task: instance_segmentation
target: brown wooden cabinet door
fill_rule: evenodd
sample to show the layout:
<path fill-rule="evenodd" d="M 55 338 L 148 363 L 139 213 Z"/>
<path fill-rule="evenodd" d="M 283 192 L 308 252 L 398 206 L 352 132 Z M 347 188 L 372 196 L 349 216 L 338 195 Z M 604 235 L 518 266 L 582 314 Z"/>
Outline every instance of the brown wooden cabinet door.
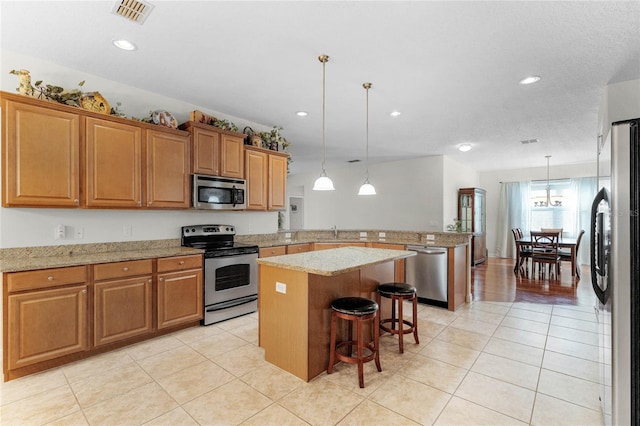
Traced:
<path fill-rule="evenodd" d="M 211 175 L 220 175 L 220 133 L 195 127 L 192 129 L 193 145 L 192 161 L 193 167 L 193 173 Z"/>
<path fill-rule="evenodd" d="M 10 370 L 45 361 L 55 358 L 87 350 L 87 285 L 77 286 L 9 295 L 7 299 L 7 317 L 8 323 L 5 328 L 7 345 L 5 354 L 8 358 L 8 369 Z"/>
<path fill-rule="evenodd" d="M 267 183 L 268 175 L 268 162 L 266 153 L 247 149 L 245 152 L 245 177 L 247 185 L 247 194 L 245 198 L 247 210 L 267 210 L 267 195 L 268 187 Z"/>
<path fill-rule="evenodd" d="M 98 346 L 122 340 L 131 337 L 148 333 L 152 330 L 152 276 L 147 276 L 94 283 L 94 345 Z"/>
<path fill-rule="evenodd" d="M 203 284 L 202 280 L 203 274 L 202 269 L 198 269 L 171 273 L 165 273 L 158 276 L 158 298 L 157 303 L 158 329 L 166 328 L 172 326 L 199 320 L 203 318 Z"/>
<path fill-rule="evenodd" d="M 395 266 L 394 277 L 395 282 L 405 282 L 405 259 L 399 259 L 394 262 Z M 405 245 L 401 244 L 383 243 L 372 242 L 367 244 L 369 246 L 373 248 L 378 248 L 396 250 L 406 250 Z"/>
<path fill-rule="evenodd" d="M 283 156 L 269 155 L 269 178 L 268 176 L 269 187 L 268 210 L 284 210 L 286 205 L 286 189 L 287 167 L 287 157 Z"/>
<path fill-rule="evenodd" d="M 283 245 L 281 246 L 264 247 L 259 249 L 259 257 L 262 258 L 266 257 L 283 255 L 287 254 L 287 246 Z"/>
<path fill-rule="evenodd" d="M 16 206 L 41 207 L 77 207 L 79 203 L 79 177 L 80 120 L 79 115 L 46 108 L 9 101 L 4 101 L 4 113 L 2 126 L 3 134 L 3 193 L 2 204 L 7 207 Z"/>
<path fill-rule="evenodd" d="M 152 208 L 190 208 L 189 159 L 189 138 L 155 131 L 148 130 L 146 140 L 146 189 L 146 206 Z"/>
<path fill-rule="evenodd" d="M 221 134 L 220 147 L 220 176 L 239 178 L 243 178 L 244 174 L 244 158 L 243 153 L 244 141 L 243 137 L 224 134 Z"/>
<path fill-rule="evenodd" d="M 87 117 L 85 129 L 86 149 L 86 178 L 85 183 L 86 203 L 87 207 L 116 207 L 121 208 L 141 206 L 141 188 L 142 174 L 141 170 L 142 140 L 142 129 L 139 127 Z"/>

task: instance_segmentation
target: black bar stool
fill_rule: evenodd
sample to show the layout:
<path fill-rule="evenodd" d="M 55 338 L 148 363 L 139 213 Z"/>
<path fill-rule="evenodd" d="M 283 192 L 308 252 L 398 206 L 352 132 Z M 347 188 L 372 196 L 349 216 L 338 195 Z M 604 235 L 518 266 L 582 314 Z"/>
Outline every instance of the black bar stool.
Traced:
<path fill-rule="evenodd" d="M 377 371 L 382 372 L 379 357 L 379 311 L 378 304 L 372 300 L 359 297 L 346 297 L 334 300 L 331 305 L 331 324 L 330 353 L 329 364 L 327 370 L 327 375 L 332 373 L 336 358 L 344 362 L 353 364 L 358 363 L 358 371 L 359 387 L 364 389 L 363 368 L 363 363 L 375 360 Z M 356 340 L 353 340 L 352 333 L 352 323 L 349 323 L 349 333 L 348 340 L 336 343 L 337 318 L 339 318 L 349 321 L 355 321 L 356 327 Z M 373 342 L 364 342 L 363 329 L 363 322 L 368 320 L 373 320 L 372 328 L 373 338 Z M 355 346 L 357 349 L 357 355 L 353 358 L 350 349 L 347 355 L 340 353 L 339 349 L 345 346 L 351 348 Z M 363 355 L 366 348 L 370 353 L 368 356 Z"/>
<path fill-rule="evenodd" d="M 416 344 L 419 344 L 418 331 L 417 308 L 417 297 L 416 288 L 408 284 L 394 282 L 392 283 L 386 283 L 378 285 L 377 298 L 377 303 L 381 306 L 381 297 L 390 298 L 392 310 L 391 319 L 380 319 L 380 328 L 389 333 L 398 335 L 399 339 L 399 347 L 400 353 L 403 353 L 403 335 L 413 333 Z M 403 318 L 403 300 L 412 300 L 413 306 L 413 321 L 408 321 Z M 398 315 L 396 318 L 396 301 L 398 305 Z M 391 328 L 384 325 L 388 323 L 391 323 Z M 398 329 L 396 330 L 395 324 L 398 324 Z M 406 330 L 403 325 L 409 326 Z"/>

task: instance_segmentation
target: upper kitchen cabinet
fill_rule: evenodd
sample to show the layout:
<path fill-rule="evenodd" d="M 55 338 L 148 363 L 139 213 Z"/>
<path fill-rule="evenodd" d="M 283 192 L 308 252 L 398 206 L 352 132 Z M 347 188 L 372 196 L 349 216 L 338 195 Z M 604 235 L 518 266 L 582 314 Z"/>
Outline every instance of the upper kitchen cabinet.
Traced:
<path fill-rule="evenodd" d="M 260 148 L 247 146 L 245 149 L 245 178 L 247 182 L 247 194 L 246 198 L 247 210 L 284 210 L 286 203 L 286 189 L 287 167 L 288 154 L 264 149 Z"/>
<path fill-rule="evenodd" d="M 59 108 L 54 105 L 43 107 L 38 105 L 41 101 L 29 99 L 30 102 L 21 102 L 21 96 L 2 93 L 3 123 L 2 127 L 3 207 L 79 207 L 79 176 L 80 118 L 79 114 L 68 112 L 68 108 Z"/>
<path fill-rule="evenodd" d="M 148 208 L 172 208 L 177 209 L 190 207 L 189 158 L 189 137 L 148 130 L 146 140 L 146 202 Z"/>
<path fill-rule="evenodd" d="M 461 223 L 461 231 L 473 233 L 471 244 L 472 264 L 475 265 L 483 262 L 487 259 L 486 238 L 486 190 L 478 188 L 459 188 L 458 205 L 458 216 Z"/>
<path fill-rule="evenodd" d="M 87 117 L 85 126 L 86 152 L 86 206 L 108 208 L 162 208 L 185 209 L 190 207 L 189 186 L 189 136 L 183 132 L 168 132 L 164 130 L 145 129 L 135 125 Z"/>
<path fill-rule="evenodd" d="M 87 117 L 85 127 L 85 133 L 86 145 L 85 150 L 86 160 L 85 185 L 86 207 L 103 207 L 134 208 L 142 206 L 142 129 L 138 126 Z"/>
<path fill-rule="evenodd" d="M 189 122 L 181 124 L 180 128 L 191 132 L 192 138 L 192 173 L 239 178 L 244 178 L 244 158 L 243 153 L 244 135 L 237 133 L 223 130 L 216 127 L 195 122 Z"/>

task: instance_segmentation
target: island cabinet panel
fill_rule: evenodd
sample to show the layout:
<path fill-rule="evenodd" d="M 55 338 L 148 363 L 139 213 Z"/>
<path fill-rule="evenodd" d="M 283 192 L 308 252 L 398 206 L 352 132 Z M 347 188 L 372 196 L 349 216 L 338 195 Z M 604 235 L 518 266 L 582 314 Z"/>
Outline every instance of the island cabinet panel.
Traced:
<path fill-rule="evenodd" d="M 2 145 L 3 190 L 2 205 L 6 207 L 78 207 L 80 196 L 79 166 L 80 162 L 80 115 L 12 101 L 4 100 L 3 104 Z"/>
<path fill-rule="evenodd" d="M 6 379 L 8 371 L 87 350 L 87 325 L 86 321 L 87 301 L 87 286 L 82 284 L 49 290 L 43 290 L 9 295 L 7 299 L 7 315 L 8 327 L 5 323 L 6 342 L 4 370 Z"/>
<path fill-rule="evenodd" d="M 146 134 L 146 206 L 150 208 L 172 208 L 177 209 L 190 207 L 189 156 L 189 137 L 148 130 Z"/>
<path fill-rule="evenodd" d="M 107 207 L 130 208 L 140 207 L 142 203 L 142 172 L 141 167 L 142 159 L 142 128 L 135 126 L 87 117 L 85 128 L 86 150 L 85 194 L 87 207 Z"/>
<path fill-rule="evenodd" d="M 94 345 L 99 346 L 148 333 L 153 330 L 152 317 L 152 260 L 118 262 L 94 266 L 94 324 Z"/>
<path fill-rule="evenodd" d="M 259 287 L 260 319 L 259 336 L 260 346 L 265 349 L 265 359 L 269 362 L 280 367 L 305 380 L 309 380 L 309 364 L 308 355 L 309 335 L 308 331 L 309 323 L 308 308 L 309 298 L 308 273 L 259 265 L 260 283 Z M 276 281 L 286 284 L 286 294 L 275 292 Z"/>
<path fill-rule="evenodd" d="M 202 255 L 193 255 L 158 259 L 158 272 L 163 272 L 158 275 L 157 304 L 157 328 L 162 329 L 177 325 L 201 320 L 203 316 L 203 284 Z"/>

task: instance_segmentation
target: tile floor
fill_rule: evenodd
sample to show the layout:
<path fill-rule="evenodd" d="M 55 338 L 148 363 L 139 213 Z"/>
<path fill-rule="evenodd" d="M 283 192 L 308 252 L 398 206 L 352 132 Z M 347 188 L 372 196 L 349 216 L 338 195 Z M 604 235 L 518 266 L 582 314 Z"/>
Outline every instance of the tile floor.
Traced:
<path fill-rule="evenodd" d="M 323 374 L 307 383 L 265 362 L 257 341 L 257 313 L 210 326 L 188 329 L 42 373 L 0 384 L 0 425 L 15 425 L 322 425 L 602 425 L 598 398 L 597 341 L 595 318 L 592 307 L 519 303 L 475 302 L 455 312 L 419 305 L 420 344 L 416 346 L 410 336 L 403 355 L 398 354 L 397 340 L 388 335 L 381 339 L 382 372 L 378 374 L 372 361 L 365 366 L 365 389 L 358 388 L 356 365 L 339 364 L 332 375 Z"/>

